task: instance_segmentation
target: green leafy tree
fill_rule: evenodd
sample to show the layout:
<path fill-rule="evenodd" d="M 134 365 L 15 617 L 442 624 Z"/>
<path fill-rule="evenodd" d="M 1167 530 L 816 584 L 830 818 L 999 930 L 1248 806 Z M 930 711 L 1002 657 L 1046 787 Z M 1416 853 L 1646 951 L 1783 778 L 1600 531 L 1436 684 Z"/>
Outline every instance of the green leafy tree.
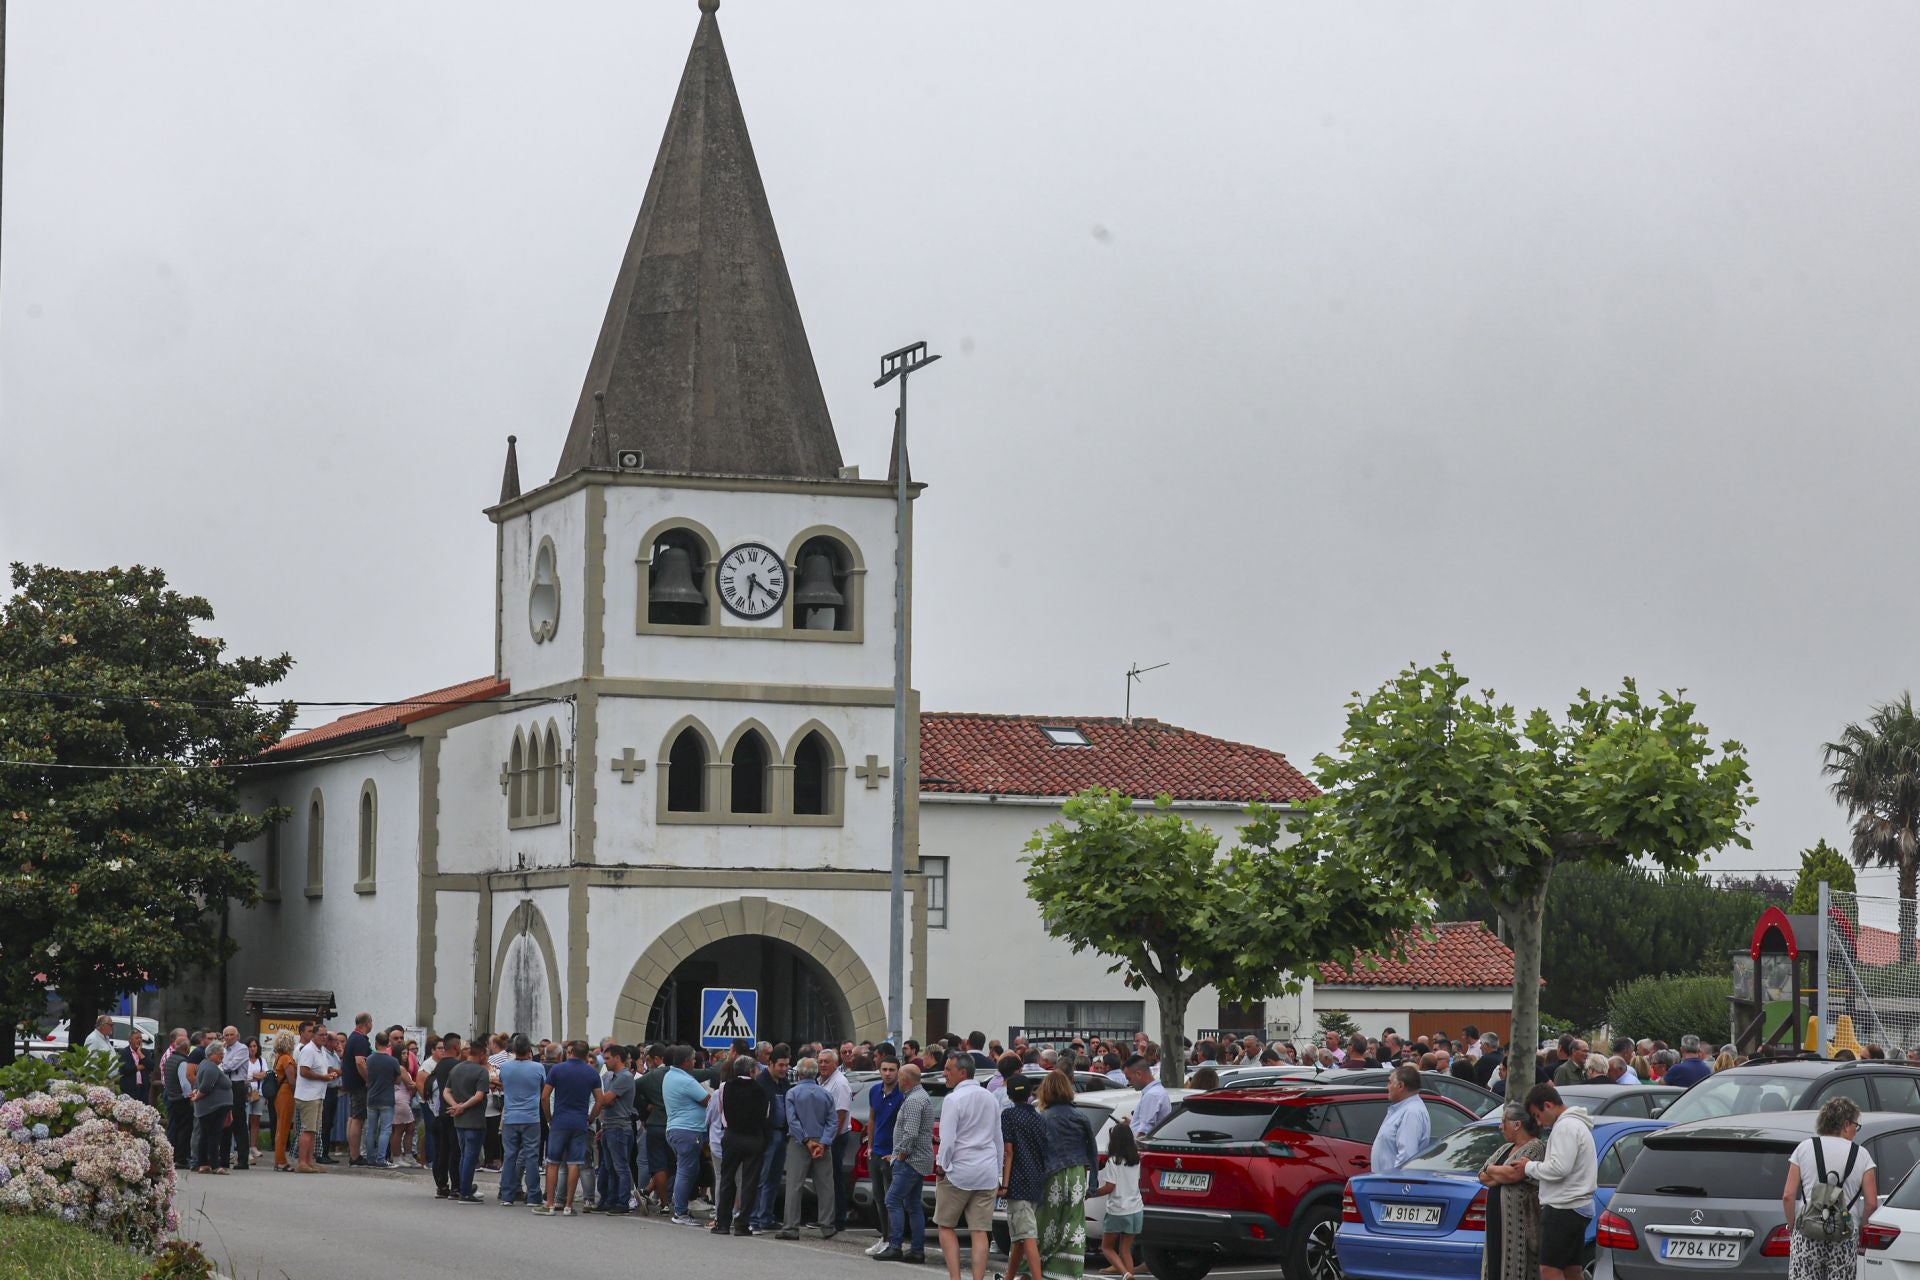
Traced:
<path fill-rule="evenodd" d="M 1831 890 L 1854 893 L 1857 885 L 1855 870 L 1845 856 L 1831 846 L 1822 837 L 1813 847 L 1802 852 L 1799 870 L 1789 908 L 1794 914 L 1814 914 L 1818 912 L 1820 882 L 1825 881 Z"/>
<path fill-rule="evenodd" d="M 1584 1031 L 1604 1022 L 1609 994 L 1620 984 L 1647 974 L 1729 972 L 1729 954 L 1747 949 L 1759 915 L 1776 901 L 1784 905 L 1786 884 L 1773 886 L 1782 892 L 1776 899 L 1678 870 L 1659 874 L 1644 867 L 1578 862 L 1557 869 L 1549 882 L 1542 928 L 1542 1009 Z M 1445 919 L 1478 919 L 1500 929 L 1499 915 L 1485 891 L 1476 888 L 1442 914 Z"/>
<path fill-rule="evenodd" d="M 217 767 L 249 758 L 280 738 L 293 722 L 293 705 L 254 705 L 247 694 L 284 678 L 291 658 L 223 658 L 224 643 L 195 629 L 214 617 L 207 600 L 171 590 L 162 571 L 148 567 L 86 571 L 14 564 L 14 593 L 0 612 L 0 760 L 0 850 L 0 1008 L 9 1024 L 39 1011 L 48 985 L 65 997 L 74 1028 L 85 1028 L 116 993 L 174 980 L 189 969 L 219 961 L 233 949 L 216 921 L 230 901 L 256 902 L 255 876 L 230 850 L 257 837 L 280 815 L 248 815 L 238 807 L 235 770 Z M 12 1059 L 13 1036 L 0 1036 L 0 1064 Z"/>
<path fill-rule="evenodd" d="M 1342 849 L 1322 858 L 1287 843 L 1280 813 L 1266 806 L 1252 805 L 1236 846 L 1222 854 L 1218 835 L 1173 812 L 1166 796 L 1144 811 L 1122 792 L 1093 789 L 1067 800 L 1062 819 L 1036 833 L 1026 846 L 1026 885 L 1050 934 L 1069 943 L 1076 953 L 1090 949 L 1109 957 L 1129 988 L 1150 990 L 1157 1001 L 1163 1042 L 1162 1079 L 1172 1087 L 1180 1084 L 1187 1008 L 1193 996 L 1211 985 L 1227 1000 L 1253 1001 L 1300 988 L 1295 972 L 1322 961 L 1352 963 L 1356 954 L 1389 952 L 1398 936 L 1426 920 L 1427 904 L 1396 887 L 1385 858 Z"/>
<path fill-rule="evenodd" d="M 1523 722 L 1490 691 L 1474 696 L 1446 654 L 1435 667 L 1408 667 L 1373 693 L 1351 702 L 1339 754 L 1315 760 L 1322 793 L 1295 820 L 1303 855 L 1352 856 L 1363 866 L 1392 865 L 1399 879 L 1444 900 L 1478 888 L 1496 911 L 1515 954 L 1512 1042 L 1525 1045 L 1537 1041 L 1543 923 L 1554 870 L 1578 864 L 1648 864 L 1670 870 L 1695 871 L 1703 854 L 1729 844 L 1746 845 L 1744 814 L 1753 800 L 1743 748 L 1730 740 L 1714 751 L 1692 705 L 1674 693 L 1644 700 L 1631 679 L 1617 692 L 1597 697 L 1582 689 L 1562 720 L 1536 709 Z"/>
<path fill-rule="evenodd" d="M 1894 701 L 1876 706 L 1865 724 L 1848 723 L 1836 742 L 1825 744 L 1823 772 L 1831 779 L 1830 789 L 1852 823 L 1850 853 L 1857 867 L 1876 865 L 1897 870 L 1900 905 L 1900 961 L 1908 965 L 1916 962 L 1916 892 L 1920 882 L 1920 722 L 1909 690 Z"/>

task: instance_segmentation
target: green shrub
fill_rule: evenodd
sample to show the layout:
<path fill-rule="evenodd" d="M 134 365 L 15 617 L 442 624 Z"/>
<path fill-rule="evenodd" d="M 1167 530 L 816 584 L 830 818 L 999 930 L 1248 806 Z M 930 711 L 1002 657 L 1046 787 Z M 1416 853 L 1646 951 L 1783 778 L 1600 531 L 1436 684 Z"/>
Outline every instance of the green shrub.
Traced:
<path fill-rule="evenodd" d="M 71 1080 L 84 1086 L 96 1085 L 112 1089 L 117 1087 L 119 1080 L 118 1062 L 110 1055 L 89 1051 L 82 1046 L 75 1046 L 54 1058 L 21 1057 L 0 1070 L 0 1099 L 47 1091 L 54 1080 Z"/>
<path fill-rule="evenodd" d="M 1358 1029 L 1352 1018 L 1344 1012 L 1337 1009 L 1317 1010 L 1317 1019 L 1321 1037 L 1330 1032 L 1337 1035 L 1343 1046 L 1348 1042 Z"/>
<path fill-rule="evenodd" d="M 1730 1015 L 1730 980 L 1724 973 L 1689 976 L 1664 975 L 1640 977 L 1613 987 L 1607 1002 L 1608 1021 L 1616 1035 L 1665 1040 L 1670 1045 L 1677 1045 L 1682 1036 L 1692 1033 L 1715 1043 L 1727 1038 Z"/>

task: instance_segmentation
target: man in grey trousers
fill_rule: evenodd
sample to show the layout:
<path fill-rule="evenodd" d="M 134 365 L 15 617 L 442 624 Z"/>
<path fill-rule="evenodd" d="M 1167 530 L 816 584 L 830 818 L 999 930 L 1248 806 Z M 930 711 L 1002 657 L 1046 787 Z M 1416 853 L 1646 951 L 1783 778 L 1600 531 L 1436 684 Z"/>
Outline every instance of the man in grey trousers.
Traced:
<path fill-rule="evenodd" d="M 833 1141 L 838 1131 L 838 1114 L 830 1094 L 819 1083 L 819 1063 L 812 1057 L 802 1059 L 795 1068 L 796 1083 L 787 1093 L 786 1203 L 784 1221 L 776 1239 L 799 1239 L 803 1188 L 810 1168 L 816 1195 L 816 1220 L 824 1240 L 838 1233 L 834 1225 L 834 1173 L 831 1156 Z"/>

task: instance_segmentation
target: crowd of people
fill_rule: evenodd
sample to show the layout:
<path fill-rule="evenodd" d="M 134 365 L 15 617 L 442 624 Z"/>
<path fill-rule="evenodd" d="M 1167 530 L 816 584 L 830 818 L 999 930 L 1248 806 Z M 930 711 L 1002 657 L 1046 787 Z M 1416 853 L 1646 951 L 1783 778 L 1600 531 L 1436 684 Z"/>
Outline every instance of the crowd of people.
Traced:
<path fill-rule="evenodd" d="M 549 1216 L 653 1214 L 720 1234 L 833 1237 L 847 1226 L 856 1145 L 866 1154 L 881 1238 L 868 1253 L 882 1261 L 924 1262 L 927 1231 L 921 1190 L 934 1181 L 934 1225 L 951 1280 L 961 1280 L 963 1252 L 984 1280 L 996 1201 L 1004 1201 L 1013 1257 L 1009 1276 L 1077 1277 L 1086 1248 L 1086 1199 L 1108 1197 L 1100 1244 L 1112 1274 L 1132 1277 L 1143 1216 L 1138 1144 L 1173 1108 L 1161 1082 L 1160 1048 L 1142 1032 L 1128 1040 L 1074 1037 L 1057 1046 L 953 1037 L 931 1044 L 774 1044 L 741 1040 L 713 1054 L 684 1045 L 532 1041 L 520 1034 L 410 1036 L 363 1013 L 345 1034 L 313 1022 L 270 1039 L 176 1028 L 158 1053 L 135 1031 L 127 1048 L 113 1050 L 108 1019 L 87 1042 L 118 1054 L 122 1090 L 164 1107 L 178 1167 L 216 1175 L 248 1167 L 267 1127 L 277 1170 L 315 1174 L 344 1157 L 351 1168 L 430 1167 L 438 1200 L 481 1205 L 483 1171 L 497 1203 Z M 1372 1143 L 1371 1170 L 1392 1173 L 1430 1143 L 1422 1077 L 1434 1072 L 1471 1080 L 1509 1099 L 1500 1116 L 1504 1141 L 1478 1175 L 1488 1191 L 1486 1277 L 1577 1277 L 1598 1173 L 1590 1116 L 1561 1098 L 1559 1087 L 1590 1083 L 1690 1085 L 1745 1061 L 1730 1044 L 1616 1037 L 1599 1048 L 1571 1034 L 1536 1053 L 1522 1084 L 1509 1087 L 1525 1060 L 1471 1025 L 1462 1034 L 1326 1036 L 1304 1050 L 1252 1036 L 1182 1045 L 1187 1085 L 1211 1088 L 1227 1067 L 1288 1064 L 1390 1068 L 1387 1114 Z M 1879 1200 L 1871 1156 L 1851 1141 L 1859 1116 L 1854 1103 L 1836 1098 L 1820 1112 L 1817 1135 L 1794 1151 L 1784 1195 L 1798 1277 L 1852 1275 L 1853 1246 L 1805 1225 L 1823 1196 L 1864 1222 Z M 1103 1162 L 1086 1118 L 1072 1106 L 1075 1072 L 1103 1073 L 1110 1085 L 1140 1089 L 1139 1100 L 1110 1134 Z M 873 1073 L 864 1130 L 853 1125 L 853 1073 Z M 927 1081 L 945 1084 L 937 1151 Z M 1869 1044 L 1859 1057 L 1888 1056 Z"/>
<path fill-rule="evenodd" d="M 712 1054 L 684 1045 L 533 1041 L 523 1034 L 427 1035 L 423 1043 L 362 1013 L 346 1033 L 310 1021 L 267 1040 L 177 1027 L 157 1054 L 137 1031 L 119 1055 L 122 1089 L 164 1109 L 178 1168 L 216 1175 L 249 1168 L 267 1129 L 276 1170 L 312 1174 L 331 1164 L 354 1168 L 430 1168 L 437 1200 L 483 1205 L 483 1173 L 495 1202 L 548 1216 L 644 1214 L 722 1234 L 833 1237 L 848 1225 L 856 1143 L 867 1157 L 881 1236 L 869 1253 L 880 1261 L 925 1262 L 927 1227 L 922 1188 L 933 1181 L 933 1227 L 952 1280 L 970 1255 L 975 1280 L 985 1280 L 996 1201 L 1004 1200 L 1015 1254 L 1033 1277 L 1079 1275 L 1087 1240 L 1084 1213 L 1088 1196 L 1108 1197 L 1101 1247 L 1116 1274 L 1131 1277 L 1142 1214 L 1137 1141 L 1170 1112 L 1157 1049 L 1143 1034 L 1128 1042 L 1078 1039 L 1058 1047 L 949 1037 L 932 1044 L 775 1044 L 742 1040 Z M 1116 1127 L 1103 1168 L 1090 1125 L 1072 1104 L 1075 1071 L 1095 1071 L 1144 1091 L 1127 1124 Z M 851 1072 L 871 1073 L 865 1128 L 854 1128 Z M 928 1080 L 944 1084 L 937 1153 Z"/>

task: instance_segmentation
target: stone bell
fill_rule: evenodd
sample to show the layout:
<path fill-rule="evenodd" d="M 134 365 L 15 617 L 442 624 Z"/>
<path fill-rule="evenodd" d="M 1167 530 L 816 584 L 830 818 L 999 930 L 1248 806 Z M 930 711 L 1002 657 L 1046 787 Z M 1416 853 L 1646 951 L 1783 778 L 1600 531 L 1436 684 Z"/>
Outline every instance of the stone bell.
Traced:
<path fill-rule="evenodd" d="M 667 605 L 704 606 L 705 596 L 693 581 L 690 555 L 682 547 L 668 546 L 657 550 L 654 559 L 654 571 L 648 601 L 652 605 Z"/>
<path fill-rule="evenodd" d="M 801 567 L 800 582 L 794 596 L 796 607 L 802 611 L 803 629 L 820 630 L 835 630 L 838 619 L 838 610 L 846 604 L 845 596 L 833 584 L 833 561 L 824 553 L 816 552 L 805 557 Z"/>

